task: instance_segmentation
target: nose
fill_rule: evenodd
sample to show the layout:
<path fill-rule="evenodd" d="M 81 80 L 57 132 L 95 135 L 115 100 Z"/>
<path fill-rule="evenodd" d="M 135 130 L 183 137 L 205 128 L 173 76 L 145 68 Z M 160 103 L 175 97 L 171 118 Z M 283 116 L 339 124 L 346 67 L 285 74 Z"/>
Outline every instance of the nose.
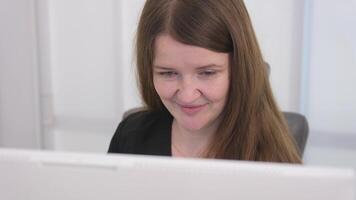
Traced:
<path fill-rule="evenodd" d="M 180 81 L 178 89 L 176 93 L 176 98 L 178 102 L 178 103 L 186 105 L 192 104 L 197 100 L 199 99 L 202 94 L 198 86 L 192 78 L 184 78 L 180 80 Z"/>

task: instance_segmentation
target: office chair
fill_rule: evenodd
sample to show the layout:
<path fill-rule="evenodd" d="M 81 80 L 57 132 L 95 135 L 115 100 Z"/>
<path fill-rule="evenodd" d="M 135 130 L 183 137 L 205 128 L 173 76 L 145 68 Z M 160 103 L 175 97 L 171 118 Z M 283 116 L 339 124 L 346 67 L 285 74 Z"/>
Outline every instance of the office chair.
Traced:
<path fill-rule="evenodd" d="M 282 112 L 287 122 L 289 130 L 296 142 L 301 157 L 303 157 L 305 147 L 308 136 L 309 130 L 308 123 L 305 117 L 302 115 L 298 113 L 292 112 Z"/>

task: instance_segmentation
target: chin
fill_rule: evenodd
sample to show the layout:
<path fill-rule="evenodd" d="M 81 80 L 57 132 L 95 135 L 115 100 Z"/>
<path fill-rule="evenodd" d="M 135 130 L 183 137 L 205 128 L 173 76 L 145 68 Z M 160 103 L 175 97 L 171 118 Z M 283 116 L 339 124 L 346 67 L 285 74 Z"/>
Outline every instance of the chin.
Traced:
<path fill-rule="evenodd" d="M 180 120 L 179 119 L 178 124 L 181 126 L 186 129 L 190 131 L 198 131 L 204 128 L 207 124 L 207 123 L 201 121 L 190 119 L 186 119 L 184 120 Z"/>

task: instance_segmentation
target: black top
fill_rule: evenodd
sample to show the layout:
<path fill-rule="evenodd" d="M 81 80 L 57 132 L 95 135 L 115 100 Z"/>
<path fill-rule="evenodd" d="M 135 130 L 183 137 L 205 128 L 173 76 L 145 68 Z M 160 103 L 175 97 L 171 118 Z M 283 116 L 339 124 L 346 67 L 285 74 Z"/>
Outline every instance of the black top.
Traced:
<path fill-rule="evenodd" d="M 125 118 L 119 125 L 111 141 L 108 152 L 111 153 L 123 153 L 136 154 L 153 155 L 170 156 L 172 155 L 171 148 L 171 129 L 173 118 L 171 114 L 166 110 L 164 111 L 142 111 L 134 113 Z"/>

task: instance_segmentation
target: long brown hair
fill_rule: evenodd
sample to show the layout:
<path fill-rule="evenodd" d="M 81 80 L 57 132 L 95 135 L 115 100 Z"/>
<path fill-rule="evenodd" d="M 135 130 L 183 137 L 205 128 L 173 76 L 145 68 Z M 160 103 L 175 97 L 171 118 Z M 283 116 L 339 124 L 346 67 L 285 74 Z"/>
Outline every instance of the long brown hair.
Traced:
<path fill-rule="evenodd" d="M 242 0 L 147 0 L 142 12 L 137 32 L 136 51 L 139 86 L 143 101 L 150 110 L 161 110 L 165 108 L 154 88 L 152 65 L 154 57 L 154 45 L 155 39 L 159 34 L 166 33 L 182 43 L 206 48 L 218 52 L 230 53 L 230 85 L 226 104 L 222 114 L 222 121 L 206 153 L 206 157 L 228 159 L 281 162 L 302 163 L 294 140 L 291 136 L 285 121 L 275 102 L 271 89 L 266 68 L 263 59 L 247 10 Z"/>

